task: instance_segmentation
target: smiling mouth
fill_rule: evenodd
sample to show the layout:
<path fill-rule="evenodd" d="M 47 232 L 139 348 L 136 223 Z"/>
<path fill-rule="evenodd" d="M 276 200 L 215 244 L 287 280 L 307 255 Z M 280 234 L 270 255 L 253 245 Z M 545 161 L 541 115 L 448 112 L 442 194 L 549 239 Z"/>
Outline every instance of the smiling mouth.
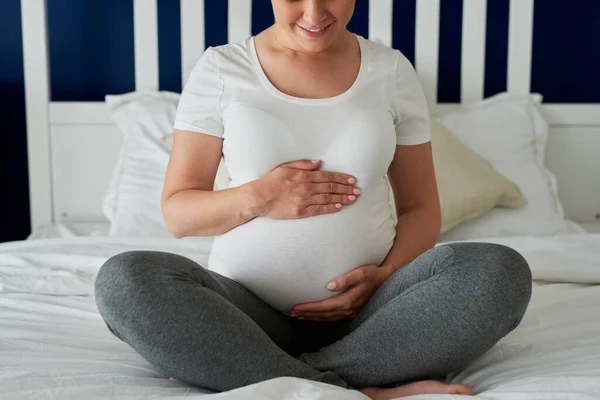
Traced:
<path fill-rule="evenodd" d="M 298 25 L 300 28 L 308 32 L 313 33 L 318 33 L 323 31 L 327 29 L 332 23 L 329 24 L 323 27 L 314 29 L 308 28 L 306 28 L 300 25 Z"/>

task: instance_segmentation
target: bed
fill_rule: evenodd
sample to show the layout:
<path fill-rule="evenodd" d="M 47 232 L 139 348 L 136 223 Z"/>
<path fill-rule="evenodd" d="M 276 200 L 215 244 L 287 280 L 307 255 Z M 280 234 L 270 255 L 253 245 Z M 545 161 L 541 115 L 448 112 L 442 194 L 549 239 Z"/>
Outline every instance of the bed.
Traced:
<path fill-rule="evenodd" d="M 359 393 L 327 385 L 288 377 L 279 378 L 221 394 L 190 388 L 163 375 L 108 332 L 98 313 L 93 298 L 94 273 L 108 256 L 131 249 L 153 249 L 183 254 L 201 263 L 206 260 L 211 242 L 148 238 L 118 238 L 103 236 L 41 239 L 0 244 L 0 398 L 13 399 L 46 398 L 66 399 L 101 398 L 147 399 L 203 398 L 260 400 L 269 399 L 367 399 Z M 600 398 L 600 241 L 600 234 L 578 234 L 546 238 L 516 237 L 493 240 L 520 250 L 530 263 L 536 280 L 531 304 L 520 326 L 464 371 L 450 377 L 449 381 L 472 385 L 478 399 L 592 400 Z M 414 399 L 450 399 L 452 396 L 430 395 Z"/>
<path fill-rule="evenodd" d="M 169 151 L 169 129 L 179 94 L 158 92 L 156 0 L 134 0 L 136 92 L 107 96 L 105 103 L 50 102 L 45 0 L 23 0 L 22 9 L 27 108 L 32 233 L 28 240 L 0 244 L 0 399 L 187 398 L 263 400 L 302 399 L 367 399 L 361 393 L 287 376 L 219 394 L 170 380 L 110 333 L 99 316 L 94 302 L 93 285 L 97 269 L 112 255 L 137 248 L 176 252 L 206 265 L 212 238 L 172 238 L 162 225 L 158 197 Z M 600 399 L 600 234 L 587 233 L 581 226 L 594 223 L 600 196 L 599 167 L 593 148 L 600 146 L 600 105 L 544 104 L 542 95 L 530 93 L 533 0 L 511 0 L 507 93 L 483 99 L 486 1 L 464 0 L 461 100 L 459 104 L 437 104 L 439 0 L 416 0 L 416 65 L 435 121 L 449 129 L 473 151 L 469 157 L 483 159 L 518 188 L 529 204 L 505 208 L 498 196 L 475 216 L 464 208 L 473 204 L 460 198 L 459 209 L 464 220 L 441 235 L 440 243 L 465 240 L 501 243 L 519 250 L 530 264 L 534 277 L 532 302 L 520 326 L 469 367 L 448 377 L 448 381 L 470 384 L 479 399 L 587 400 Z M 180 0 L 183 81 L 204 49 L 204 1 Z M 369 6 L 369 38 L 391 46 L 392 0 L 371 0 Z M 229 41 L 247 38 L 250 31 L 250 0 L 229 0 Z M 228 186 L 226 171 L 220 169 L 214 189 Z M 450 395 L 413 396 L 422 400 L 453 399 Z M 465 193 L 475 194 L 484 190 L 473 182 Z"/>

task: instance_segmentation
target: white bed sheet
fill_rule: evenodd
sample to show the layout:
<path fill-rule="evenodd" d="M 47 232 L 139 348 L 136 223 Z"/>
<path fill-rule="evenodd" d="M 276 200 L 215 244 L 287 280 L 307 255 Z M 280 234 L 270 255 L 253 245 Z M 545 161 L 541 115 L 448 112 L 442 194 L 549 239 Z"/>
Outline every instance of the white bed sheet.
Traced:
<path fill-rule="evenodd" d="M 202 263 L 206 261 L 211 241 L 195 239 L 147 239 L 96 237 L 72 237 L 0 244 L 0 399 L 101 399 L 112 398 L 135 399 L 177 399 L 181 398 L 265 400 L 304 399 L 367 399 L 362 394 L 328 385 L 289 377 L 275 379 L 224 393 L 214 394 L 167 379 L 126 345 L 111 335 L 100 318 L 93 299 L 93 281 L 98 268 L 109 256 L 131 249 L 149 249 L 176 252 Z M 526 399 L 539 400 L 583 400 L 600 399 L 600 235 L 568 235 L 549 238 L 525 238 L 493 239 L 518 249 L 530 262 L 536 281 L 531 304 L 521 325 L 471 366 L 449 379 L 471 385 L 476 393 L 475 399 L 514 400 Z M 445 395 L 422 395 L 410 397 L 423 400 L 461 399 L 465 397 Z"/>
<path fill-rule="evenodd" d="M 110 225 L 109 221 L 66 221 L 64 222 L 52 223 L 43 225 L 36 228 L 27 238 L 27 240 L 31 240 L 55 238 L 65 238 L 83 236 L 108 236 Z"/>

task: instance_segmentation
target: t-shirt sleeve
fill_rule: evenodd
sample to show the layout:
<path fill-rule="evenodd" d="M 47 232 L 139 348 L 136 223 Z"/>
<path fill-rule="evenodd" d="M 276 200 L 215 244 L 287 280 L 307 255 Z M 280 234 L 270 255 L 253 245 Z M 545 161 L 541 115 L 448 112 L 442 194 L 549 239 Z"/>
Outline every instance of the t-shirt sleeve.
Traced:
<path fill-rule="evenodd" d="M 397 50 L 396 52 L 397 56 L 396 73 L 395 77 L 396 81 L 395 91 L 392 97 L 393 108 L 395 113 L 394 118 L 396 133 L 396 141 L 397 145 L 415 145 L 425 143 L 431 141 L 430 122 L 430 116 L 428 107 L 424 92 L 415 70 L 409 60 Z"/>
<path fill-rule="evenodd" d="M 223 123 L 220 102 L 224 86 L 221 78 L 216 53 L 210 46 L 200 58 L 193 68 L 183 90 L 178 105 L 174 125 L 175 129 L 202 133 L 219 137 L 223 137 Z"/>

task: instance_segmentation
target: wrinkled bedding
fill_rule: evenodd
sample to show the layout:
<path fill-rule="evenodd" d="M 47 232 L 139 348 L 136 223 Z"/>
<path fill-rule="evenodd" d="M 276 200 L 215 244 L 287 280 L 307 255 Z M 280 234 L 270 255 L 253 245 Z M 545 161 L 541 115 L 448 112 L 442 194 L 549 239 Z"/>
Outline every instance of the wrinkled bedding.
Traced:
<path fill-rule="evenodd" d="M 93 285 L 96 271 L 109 256 L 128 250 L 143 249 L 175 252 L 205 264 L 211 243 L 208 239 L 113 238 L 100 236 L 32 240 L 0 244 L 0 399 L 101 399 L 112 398 L 135 399 L 177 399 L 181 398 L 265 400 L 304 399 L 368 399 L 357 391 L 350 391 L 324 384 L 288 377 L 279 378 L 223 393 L 216 394 L 168 379 L 123 343 L 111 335 L 98 314 L 93 297 Z M 468 368 L 449 377 L 448 381 L 469 384 L 476 393 L 475 399 L 516 400 L 524 399 L 545 400 L 579 400 L 600 399 L 600 235 L 577 234 L 543 238 L 527 237 L 486 240 L 508 245 L 520 251 L 530 263 L 535 281 L 531 304 L 520 326 Z M 464 398 L 450 395 L 421 395 L 410 398 L 425 400 Z"/>

